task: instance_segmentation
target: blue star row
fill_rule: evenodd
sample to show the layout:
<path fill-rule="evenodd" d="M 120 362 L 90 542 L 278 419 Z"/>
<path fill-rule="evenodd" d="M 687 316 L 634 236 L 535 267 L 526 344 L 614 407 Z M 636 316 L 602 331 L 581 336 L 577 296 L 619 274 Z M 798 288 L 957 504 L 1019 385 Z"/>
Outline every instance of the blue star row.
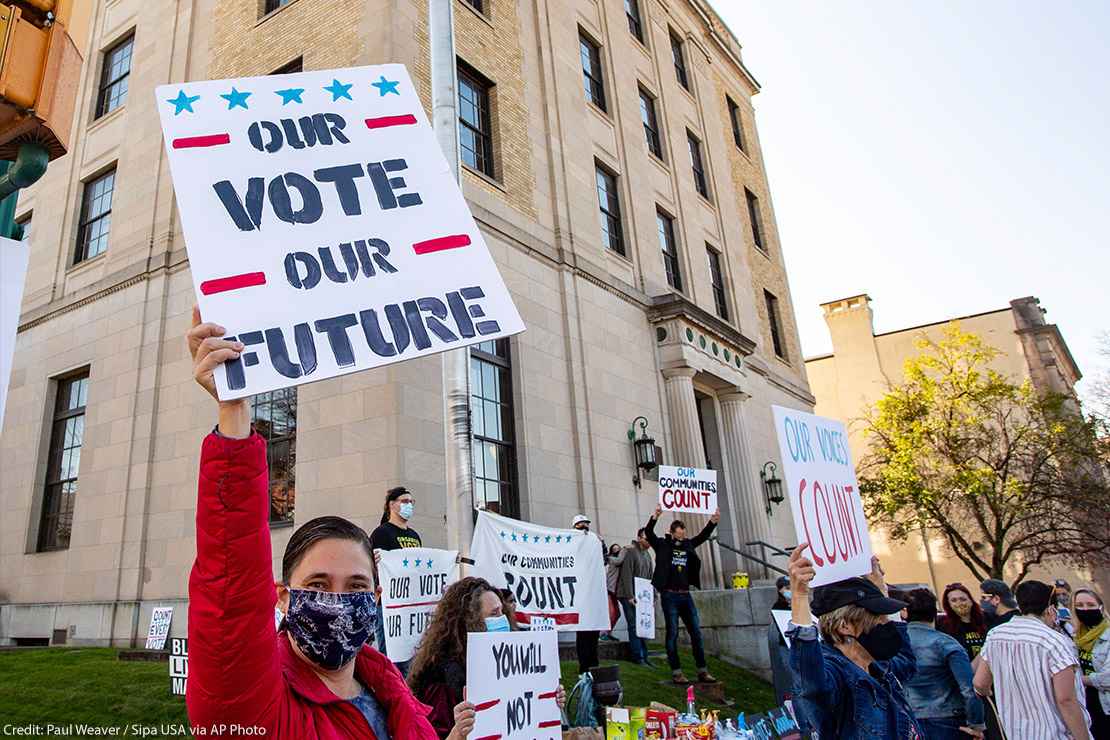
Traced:
<path fill-rule="evenodd" d="M 426 563 L 426 568 L 431 569 L 433 568 L 433 562 L 431 559 L 427 559 L 417 558 L 413 567 L 417 568 L 421 567 L 421 563 L 424 562 Z M 402 564 L 404 568 L 408 568 L 410 563 L 410 559 L 406 558 L 402 560 Z"/>
<path fill-rule="evenodd" d="M 518 542 L 522 538 L 524 543 L 528 543 L 530 539 L 534 543 L 538 543 L 542 540 L 546 544 L 550 544 L 553 540 L 557 544 L 562 542 L 571 543 L 572 535 L 555 535 L 554 537 L 550 535 L 529 535 L 526 533 L 519 536 L 515 533 L 508 533 L 504 531 L 500 531 L 500 536 L 503 540 L 508 539 L 513 542 Z"/>
<path fill-rule="evenodd" d="M 200 95 L 187 95 L 184 89 L 179 89 L 178 96 L 165 101 L 175 106 L 174 116 L 184 112 L 194 113 L 193 104 L 200 99 Z M 247 100 L 254 93 L 247 91 L 239 91 L 233 86 L 230 92 L 218 95 L 228 102 L 228 111 L 238 107 L 249 111 Z M 344 84 L 333 78 L 331 85 L 321 88 L 332 95 L 331 103 L 342 99 L 353 100 L 351 93 L 352 83 Z M 292 103 L 303 104 L 302 96 L 305 88 L 288 88 L 274 91 L 282 100 L 282 106 Z M 398 88 L 399 81 L 391 81 L 380 75 L 379 81 L 370 84 L 379 90 L 379 98 L 391 93 L 400 96 Z"/>

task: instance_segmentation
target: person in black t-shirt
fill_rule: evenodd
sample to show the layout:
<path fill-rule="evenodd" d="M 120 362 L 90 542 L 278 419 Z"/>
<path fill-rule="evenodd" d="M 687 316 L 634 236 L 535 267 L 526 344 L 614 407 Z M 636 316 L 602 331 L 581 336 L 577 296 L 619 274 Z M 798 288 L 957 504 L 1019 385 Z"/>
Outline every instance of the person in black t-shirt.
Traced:
<path fill-rule="evenodd" d="M 980 605 L 984 615 L 986 627 L 988 632 L 995 627 L 1006 623 L 1015 616 L 1019 614 L 1016 601 L 1010 588 L 1006 583 L 998 579 L 985 579 L 980 586 L 981 596 Z"/>
<path fill-rule="evenodd" d="M 379 651 L 383 654 L 387 654 L 385 641 L 384 618 L 380 597 L 381 582 L 377 572 L 377 564 L 380 559 L 380 551 L 391 551 L 399 549 L 422 547 L 422 542 L 419 534 L 408 526 L 414 512 L 414 496 L 404 486 L 389 489 L 386 496 L 380 525 L 370 534 L 370 543 L 375 555 L 374 562 L 374 575 L 379 587 L 377 610 L 378 614 L 376 633 Z M 407 662 L 396 664 L 403 674 L 406 674 Z"/>

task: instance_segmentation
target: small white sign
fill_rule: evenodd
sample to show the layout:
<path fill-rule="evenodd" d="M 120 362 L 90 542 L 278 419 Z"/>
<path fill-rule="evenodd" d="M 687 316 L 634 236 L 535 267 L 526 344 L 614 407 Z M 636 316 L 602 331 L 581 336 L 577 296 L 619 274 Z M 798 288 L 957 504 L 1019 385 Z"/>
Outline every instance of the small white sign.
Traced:
<path fill-rule="evenodd" d="M 635 577 L 634 582 L 636 623 L 635 632 L 638 637 L 645 639 L 655 639 L 655 616 L 654 589 L 650 580 L 645 578 Z"/>
<path fill-rule="evenodd" d="M 0 238 L 0 429 L 3 424 L 7 394 L 12 368 L 23 293 L 29 258 L 29 244 L 25 241 L 17 241 L 6 238 Z"/>
<path fill-rule="evenodd" d="M 783 477 L 799 543 L 809 543 L 805 555 L 813 564 L 816 574 L 809 586 L 814 587 L 871 572 L 871 541 L 849 448 L 846 428 L 841 422 L 788 408 L 773 406 L 774 421 L 783 465 Z"/>
<path fill-rule="evenodd" d="M 403 548 L 391 551 L 382 551 L 378 567 L 379 581 L 382 587 L 381 593 L 387 654 L 394 663 L 411 660 L 446 588 L 458 579 L 457 552 L 428 548 Z"/>
<path fill-rule="evenodd" d="M 787 609 L 772 609 L 771 613 L 780 632 L 788 648 L 791 646 L 791 640 L 787 635 L 788 625 L 792 615 L 791 611 Z M 814 627 L 818 625 L 818 618 L 815 616 L 811 616 Z"/>
<path fill-rule="evenodd" d="M 155 607 L 153 610 L 145 647 L 149 650 L 163 650 L 168 636 L 174 608 L 172 607 Z"/>
<path fill-rule="evenodd" d="M 710 516 L 717 510 L 717 474 L 715 470 L 659 465 L 659 505 L 664 511 L 685 512 Z"/>
<path fill-rule="evenodd" d="M 554 617 L 532 616 L 529 628 L 532 631 L 544 631 L 548 630 L 552 631 L 556 631 L 556 622 Z"/>
<path fill-rule="evenodd" d="M 561 713 L 557 704 L 557 692 L 560 680 L 557 632 L 547 630 L 535 632 L 481 632 L 468 634 L 467 651 L 467 700 L 475 705 L 476 719 L 470 738 L 496 737 L 505 740 L 561 740 Z"/>
<path fill-rule="evenodd" d="M 221 364 L 215 376 L 219 398 L 226 400 L 316 381 L 523 332 L 524 326 L 438 144 L 405 66 L 389 64 L 282 75 L 174 83 L 157 87 L 155 94 L 201 316 L 226 328 L 227 336 L 247 345 L 240 358 Z"/>

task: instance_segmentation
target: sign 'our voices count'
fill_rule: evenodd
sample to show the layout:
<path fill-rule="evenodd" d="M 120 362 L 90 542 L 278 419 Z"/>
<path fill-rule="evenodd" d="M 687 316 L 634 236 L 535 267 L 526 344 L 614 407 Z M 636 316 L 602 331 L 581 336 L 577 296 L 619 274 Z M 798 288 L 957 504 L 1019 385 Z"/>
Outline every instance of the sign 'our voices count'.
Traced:
<path fill-rule="evenodd" d="M 157 87 L 156 96 L 202 319 L 220 324 L 246 346 L 239 359 L 224 364 L 215 377 L 220 399 L 231 399 L 344 374 L 518 333 L 524 327 L 432 131 L 406 69 L 400 64 L 283 75 L 183 83 Z"/>

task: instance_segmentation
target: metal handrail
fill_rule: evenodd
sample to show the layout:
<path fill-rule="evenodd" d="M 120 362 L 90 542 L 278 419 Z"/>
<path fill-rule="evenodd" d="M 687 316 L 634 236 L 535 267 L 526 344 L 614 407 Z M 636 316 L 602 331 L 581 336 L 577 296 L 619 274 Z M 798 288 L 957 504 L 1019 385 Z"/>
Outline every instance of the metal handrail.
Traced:
<path fill-rule="evenodd" d="M 795 548 L 791 548 L 783 549 L 766 542 L 758 540 L 745 543 L 746 546 L 759 546 L 766 549 L 771 550 L 773 554 L 783 556 L 788 558 Z"/>
<path fill-rule="evenodd" d="M 787 571 L 760 558 L 742 551 L 732 546 L 722 542 L 717 538 L 712 538 L 711 541 L 741 557 L 763 566 L 766 571 L 774 571 L 782 575 L 786 575 Z"/>

